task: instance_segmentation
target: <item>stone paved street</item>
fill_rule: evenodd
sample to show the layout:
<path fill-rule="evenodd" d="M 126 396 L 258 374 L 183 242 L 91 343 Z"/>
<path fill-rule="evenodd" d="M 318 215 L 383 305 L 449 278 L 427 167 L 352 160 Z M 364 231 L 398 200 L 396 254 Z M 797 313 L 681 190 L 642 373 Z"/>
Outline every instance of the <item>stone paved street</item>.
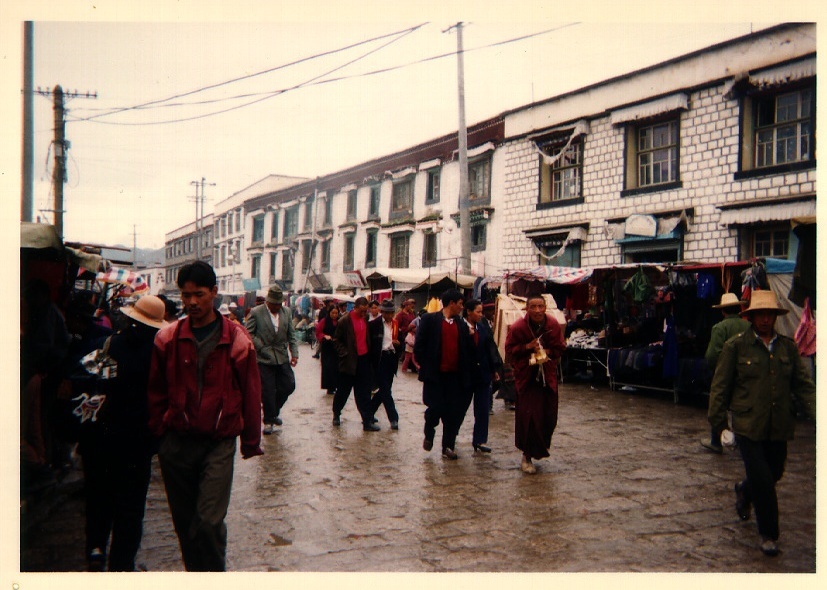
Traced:
<path fill-rule="evenodd" d="M 514 415 L 497 399 L 490 429 L 491 455 L 474 454 L 470 442 L 473 417 L 470 412 L 459 435 L 457 462 L 441 458 L 439 431 L 433 452 L 422 451 L 421 387 L 414 374 L 399 374 L 394 390 L 401 419 L 399 432 L 390 430 L 382 408 L 379 413 L 381 432 L 363 433 L 352 397 L 339 428 L 331 426 L 331 398 L 318 388 L 318 365 L 304 345 L 297 373 L 298 388 L 283 410 L 284 425 L 263 441 L 265 456 L 246 461 L 238 459 L 229 517 L 228 569 L 235 571 L 366 572 L 816 572 L 815 467 L 815 426 L 799 422 L 796 440 L 789 445 L 788 470 L 778 487 L 782 529 L 780 557 L 768 559 L 759 552 L 755 521 L 741 522 L 735 513 L 732 484 L 744 474 L 739 455 L 728 449 L 721 457 L 705 451 L 698 442 L 707 431 L 703 404 L 675 406 L 668 394 L 614 392 L 605 387 L 568 383 L 561 384 L 560 418 L 549 459 L 538 461 L 539 474 L 527 477 L 519 470 L 520 454 L 513 445 Z M 81 504 L 77 495 L 32 534 L 22 553 L 29 570 L 83 570 Z M 143 545 L 137 560 L 148 571 L 178 571 L 183 569 L 156 463 L 149 495 Z"/>

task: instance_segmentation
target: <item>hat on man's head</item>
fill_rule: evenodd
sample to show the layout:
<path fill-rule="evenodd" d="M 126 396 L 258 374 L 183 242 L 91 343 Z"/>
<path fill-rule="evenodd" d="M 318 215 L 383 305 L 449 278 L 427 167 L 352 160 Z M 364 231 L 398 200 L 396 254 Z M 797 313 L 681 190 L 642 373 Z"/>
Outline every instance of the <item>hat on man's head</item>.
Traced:
<path fill-rule="evenodd" d="M 231 314 L 229 307 L 227 303 L 222 303 L 219 308 L 218 310 L 221 315 L 227 316 Z"/>
<path fill-rule="evenodd" d="M 281 288 L 276 285 L 269 288 L 265 301 L 268 303 L 277 304 L 281 304 L 284 300 L 284 296 Z"/>
<path fill-rule="evenodd" d="M 748 308 L 742 311 L 740 315 L 744 316 L 756 311 L 774 311 L 778 315 L 782 315 L 787 314 L 789 310 L 782 308 L 778 303 L 777 298 L 774 292 L 767 290 L 759 290 L 757 291 L 752 291 Z"/>
<path fill-rule="evenodd" d="M 740 307 L 742 303 L 746 303 L 746 302 L 739 300 L 737 296 L 733 293 L 724 293 L 721 298 L 720 304 L 711 306 L 712 308 L 719 309 L 734 307 Z"/>
<path fill-rule="evenodd" d="M 133 306 L 125 307 L 121 308 L 121 312 L 133 319 L 146 325 L 160 329 L 168 324 L 164 319 L 166 307 L 163 301 L 157 297 L 152 295 L 146 295 L 139 298 Z"/>
<path fill-rule="evenodd" d="M 379 308 L 379 312 L 395 312 L 396 310 L 394 303 L 391 299 L 385 299 L 380 303 Z"/>

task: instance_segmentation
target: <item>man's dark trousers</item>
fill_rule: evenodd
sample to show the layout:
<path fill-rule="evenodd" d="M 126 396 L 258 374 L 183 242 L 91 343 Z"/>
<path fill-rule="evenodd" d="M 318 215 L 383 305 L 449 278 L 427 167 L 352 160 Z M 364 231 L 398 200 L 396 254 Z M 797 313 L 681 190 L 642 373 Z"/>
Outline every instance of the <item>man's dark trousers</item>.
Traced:
<path fill-rule="evenodd" d="M 264 414 L 263 423 L 272 424 L 279 415 L 282 408 L 290 395 L 294 392 L 296 385 L 294 373 L 289 363 L 278 365 L 267 365 L 259 363 L 258 366 L 260 374 Z"/>
<path fill-rule="evenodd" d="M 355 376 L 340 371 L 338 383 L 333 402 L 333 413 L 335 417 L 340 415 L 353 389 L 356 405 L 364 425 L 370 424 L 373 414 L 371 410 L 372 371 L 368 355 L 358 356 Z"/>
<path fill-rule="evenodd" d="M 745 466 L 746 478 L 743 490 L 746 499 L 752 502 L 755 512 L 759 533 L 762 537 L 777 540 L 779 536 L 779 523 L 776 484 L 783 476 L 787 452 L 787 441 L 753 441 L 737 434 L 736 439 Z"/>
<path fill-rule="evenodd" d="M 205 436 L 180 434 L 171 430 L 162 437 L 159 452 L 159 460 L 174 526 L 178 537 L 186 571 L 226 571 L 227 528 L 224 521 L 229 507 L 233 475 L 233 463 L 236 447 L 236 438 L 213 439 Z"/>
<path fill-rule="evenodd" d="M 463 388 L 458 373 L 439 373 L 439 379 L 435 381 L 430 380 L 423 383 L 423 401 L 426 406 L 424 433 L 426 439 L 434 441 L 435 430 L 441 419 L 443 424 L 442 449 L 454 449 L 458 433 L 472 399 L 472 393 Z"/>
<path fill-rule="evenodd" d="M 376 381 L 379 389 L 377 394 L 373 398 L 371 404 L 371 415 L 373 416 L 381 405 L 384 405 L 388 418 L 389 422 L 399 422 L 399 416 L 392 395 L 392 386 L 398 363 L 398 355 L 393 351 L 382 351 L 376 371 Z"/>

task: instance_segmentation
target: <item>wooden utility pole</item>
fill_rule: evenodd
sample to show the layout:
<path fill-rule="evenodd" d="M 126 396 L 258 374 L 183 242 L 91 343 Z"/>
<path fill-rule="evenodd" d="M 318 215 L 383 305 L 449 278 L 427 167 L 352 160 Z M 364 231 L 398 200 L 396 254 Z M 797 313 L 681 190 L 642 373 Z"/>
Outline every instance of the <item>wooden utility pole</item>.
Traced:
<path fill-rule="evenodd" d="M 64 103 L 64 94 L 60 85 L 56 85 L 53 91 L 54 111 L 54 141 L 53 145 L 54 153 L 53 181 L 55 230 L 59 237 L 63 239 L 63 190 L 66 179 L 65 134 Z"/>
<path fill-rule="evenodd" d="M 23 117 L 22 184 L 21 207 L 21 221 L 28 222 L 33 220 L 34 203 L 33 194 L 34 148 L 33 131 L 34 127 L 33 120 L 34 102 L 33 81 L 33 21 L 24 21 L 23 95 Z"/>

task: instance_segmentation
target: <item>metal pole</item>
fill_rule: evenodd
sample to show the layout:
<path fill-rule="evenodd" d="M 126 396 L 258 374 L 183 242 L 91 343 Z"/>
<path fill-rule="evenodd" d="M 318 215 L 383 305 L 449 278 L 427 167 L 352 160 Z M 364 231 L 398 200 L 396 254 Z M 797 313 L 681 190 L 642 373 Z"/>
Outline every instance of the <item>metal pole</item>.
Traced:
<path fill-rule="evenodd" d="M 33 220 L 34 201 L 33 196 L 33 172 L 34 168 L 33 114 L 33 21 L 24 21 L 23 70 L 23 117 L 22 184 L 21 207 L 21 221 L 29 222 Z"/>
<path fill-rule="evenodd" d="M 458 102 L 459 116 L 458 145 L 460 173 L 459 193 L 461 262 L 460 266 L 464 274 L 470 274 L 471 236 L 469 203 L 470 189 L 468 174 L 467 139 L 467 131 L 465 113 L 464 70 L 463 37 L 463 23 L 459 21 L 456 26 L 457 30 L 457 60 L 458 82 Z"/>

